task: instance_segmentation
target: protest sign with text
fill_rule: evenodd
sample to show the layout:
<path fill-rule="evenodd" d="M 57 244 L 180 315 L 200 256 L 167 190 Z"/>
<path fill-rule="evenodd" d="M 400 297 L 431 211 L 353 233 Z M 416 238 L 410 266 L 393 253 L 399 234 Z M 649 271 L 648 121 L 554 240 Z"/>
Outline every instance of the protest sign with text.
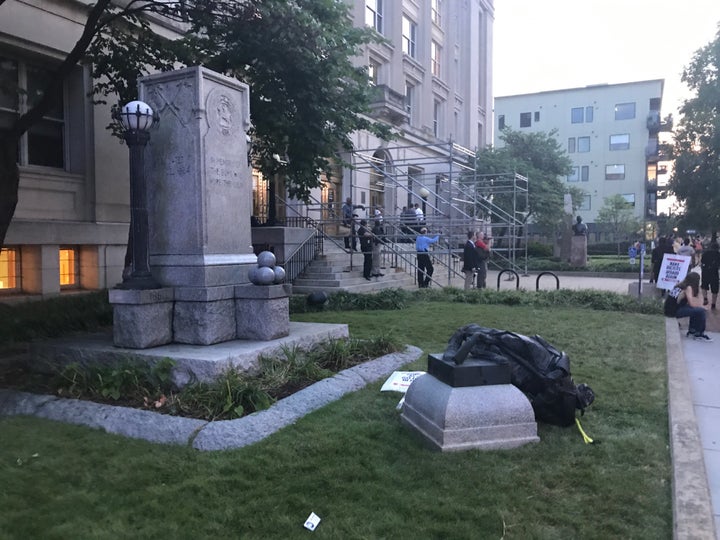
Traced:
<path fill-rule="evenodd" d="M 663 289 L 673 289 L 677 283 L 683 280 L 687 274 L 690 266 L 691 256 L 687 256 L 665 253 L 663 258 L 656 286 Z"/>

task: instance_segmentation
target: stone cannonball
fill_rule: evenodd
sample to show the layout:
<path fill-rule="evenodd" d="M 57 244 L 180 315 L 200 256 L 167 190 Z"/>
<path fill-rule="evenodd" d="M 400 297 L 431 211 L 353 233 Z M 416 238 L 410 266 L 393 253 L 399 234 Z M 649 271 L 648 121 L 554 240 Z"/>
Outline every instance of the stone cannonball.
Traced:
<path fill-rule="evenodd" d="M 276 257 L 272 252 L 268 251 L 262 251 L 257 257 L 257 263 L 259 267 L 264 267 L 273 268 L 276 263 Z"/>
<path fill-rule="evenodd" d="M 248 270 L 248 278 L 250 282 L 257 285 L 258 284 L 257 279 L 257 272 L 259 268 L 256 265 Z"/>
<path fill-rule="evenodd" d="M 270 285 L 274 283 L 275 277 L 275 273 L 273 269 L 268 267 L 258 267 L 256 275 L 256 284 L 261 285 Z"/>
<path fill-rule="evenodd" d="M 317 306 L 325 304 L 328 300 L 328 296 L 326 292 L 322 291 L 318 291 L 308 294 L 307 301 L 308 305 L 312 305 Z"/>
<path fill-rule="evenodd" d="M 285 270 L 280 266 L 275 266 L 274 268 L 274 272 L 275 276 L 274 283 L 277 284 L 281 283 L 285 280 L 286 274 Z"/>

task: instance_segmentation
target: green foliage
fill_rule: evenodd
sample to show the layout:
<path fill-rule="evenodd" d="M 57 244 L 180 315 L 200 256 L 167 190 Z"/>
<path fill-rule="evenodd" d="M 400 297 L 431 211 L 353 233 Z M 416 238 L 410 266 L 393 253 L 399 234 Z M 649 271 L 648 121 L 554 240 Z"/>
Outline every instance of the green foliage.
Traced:
<path fill-rule="evenodd" d="M 563 181 L 563 177 L 570 174 L 572 162 L 556 139 L 557 131 L 526 133 L 507 129 L 503 130 L 501 137 L 504 145 L 498 148 L 488 147 L 477 154 L 477 173 L 484 175 L 489 174 L 518 173 L 529 178 L 529 208 L 524 208 L 524 200 L 517 201 L 517 206 L 513 207 L 512 194 L 499 194 L 494 197 L 493 202 L 508 212 L 515 210 L 528 213 L 529 219 L 549 232 L 554 231 L 564 217 L 564 194 L 571 193 L 574 207 L 578 206 L 584 194 L 582 190 L 569 186 Z"/>
<path fill-rule="evenodd" d="M 605 225 L 612 234 L 617 244 L 618 255 L 620 255 L 620 243 L 628 237 L 632 239 L 638 239 L 643 237 L 642 229 L 642 225 L 635 216 L 633 208 L 625 199 L 621 194 L 614 194 L 616 195 L 604 198 L 604 204 L 598 211 L 596 222 Z"/>
<path fill-rule="evenodd" d="M 98 430 L 28 417 L 0 418 L 0 508 L 0 537 L 11 539 L 58 537 L 82 540 L 93 538 L 300 538 L 303 522 L 311 510 L 323 518 L 313 535 L 325 538 L 624 538 L 651 539 L 673 537 L 671 458 L 668 445 L 667 386 L 663 317 L 562 307 L 543 308 L 434 302 L 412 304 L 405 310 L 304 313 L 303 321 L 348 323 L 355 338 L 370 337 L 380 328 L 393 328 L 403 339 L 428 353 L 442 351 L 455 329 L 471 322 L 530 335 L 538 334 L 569 355 L 574 381 L 589 383 L 598 397 L 580 420 L 585 431 L 601 444 L 585 445 L 577 429 L 538 424 L 539 443 L 509 450 L 440 453 L 428 450 L 416 433 L 404 426 L 395 408 L 400 394 L 379 391 L 380 381 L 310 414 L 259 443 L 237 450 L 202 452 L 180 446 L 155 444 L 116 436 Z M 425 356 L 406 369 L 427 369 Z"/>
<path fill-rule="evenodd" d="M 552 257 L 553 251 L 553 245 L 545 244 L 537 242 L 529 242 L 527 247 L 527 251 L 528 257 L 540 257 L 547 258 Z"/>
<path fill-rule="evenodd" d="M 717 188 L 718 174 L 720 167 L 720 80 L 720 30 L 714 40 L 696 51 L 690 63 L 683 72 L 682 80 L 695 95 L 685 101 L 680 110 L 682 118 L 674 133 L 674 145 L 672 149 L 672 156 L 674 163 L 672 176 L 669 183 L 670 187 L 684 207 L 683 225 L 687 228 L 694 228 L 705 231 L 717 231 L 720 226 L 720 192 Z"/>
<path fill-rule="evenodd" d="M 606 273 L 608 274 L 617 273 L 639 273 L 639 263 L 640 257 L 636 258 L 636 265 L 631 265 L 627 256 L 601 256 L 597 255 L 588 258 L 588 265 L 584 268 L 571 267 L 569 263 L 555 258 L 528 258 L 527 268 L 531 271 L 561 271 Z M 645 258 L 645 272 L 649 273 L 651 269 L 651 260 L 649 254 Z M 617 249 L 613 246 L 613 252 Z"/>
<path fill-rule="evenodd" d="M 9 344 L 50 337 L 55 337 L 77 331 L 95 331 L 100 328 L 112 324 L 112 308 L 108 301 L 107 290 L 92 293 L 58 297 L 37 302 L 31 302 L 9 305 L 0 303 L 0 343 Z"/>

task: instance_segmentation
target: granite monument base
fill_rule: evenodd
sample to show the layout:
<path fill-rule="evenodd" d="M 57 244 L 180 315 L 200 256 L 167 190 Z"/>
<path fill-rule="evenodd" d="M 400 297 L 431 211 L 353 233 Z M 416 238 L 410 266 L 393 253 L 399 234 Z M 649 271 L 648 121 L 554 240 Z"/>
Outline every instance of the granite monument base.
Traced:
<path fill-rule="evenodd" d="M 289 298 L 292 290 L 290 284 L 264 286 L 248 285 L 235 287 L 235 304 L 236 334 L 238 339 L 246 339 L 266 341 L 280 338 L 288 335 L 289 327 Z"/>
<path fill-rule="evenodd" d="M 173 342 L 173 316 L 174 288 L 163 288 L 162 289 L 140 290 L 113 289 L 109 291 L 109 301 L 113 306 L 113 344 L 117 347 L 136 349 L 144 349 L 167 344 Z"/>
<path fill-rule="evenodd" d="M 573 267 L 587 267 L 587 237 L 583 235 L 576 235 L 571 238 L 570 255 L 570 265 Z"/>
<path fill-rule="evenodd" d="M 432 448 L 442 451 L 508 449 L 539 441 L 533 409 L 525 395 L 513 385 L 508 384 L 462 387 L 453 387 L 428 374 L 415 380 L 407 391 L 401 416 L 401 420 L 420 434 Z"/>
<path fill-rule="evenodd" d="M 223 286 L 221 287 L 181 287 L 175 288 L 175 301 L 173 321 L 174 342 L 179 343 L 207 345 L 236 339 L 234 286 Z"/>

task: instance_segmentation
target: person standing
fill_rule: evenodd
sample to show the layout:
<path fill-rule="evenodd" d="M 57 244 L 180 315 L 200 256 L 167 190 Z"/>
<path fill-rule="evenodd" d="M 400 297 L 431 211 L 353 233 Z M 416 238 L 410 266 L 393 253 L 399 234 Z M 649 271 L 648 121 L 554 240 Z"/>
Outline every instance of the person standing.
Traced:
<path fill-rule="evenodd" d="M 681 246 L 677 248 L 676 255 L 689 256 L 690 258 L 690 268 L 693 268 L 695 265 L 695 251 L 691 244 L 689 237 L 685 237 Z"/>
<path fill-rule="evenodd" d="M 483 232 L 477 232 L 476 237 L 475 246 L 478 257 L 477 276 L 477 288 L 479 289 L 486 288 L 487 268 L 487 262 L 490 256 L 490 246 L 491 240 Z"/>
<path fill-rule="evenodd" d="M 382 277 L 385 275 L 380 272 L 381 264 L 381 249 L 385 241 L 384 234 L 385 234 L 382 222 L 382 217 L 379 219 L 375 219 L 372 231 L 373 236 L 372 241 L 373 241 L 372 250 L 372 266 L 371 277 Z M 377 216 L 378 211 L 376 211 Z"/>
<path fill-rule="evenodd" d="M 465 275 L 464 286 L 464 290 L 468 290 L 472 288 L 474 277 L 474 273 L 479 261 L 475 247 L 475 233 L 471 231 L 467 231 L 467 240 L 463 249 L 463 264 L 462 271 Z"/>
<path fill-rule="evenodd" d="M 434 269 L 429 253 L 429 249 L 430 245 L 439 241 L 439 235 L 432 237 L 427 236 L 427 228 L 422 227 L 416 239 L 417 263 L 417 276 L 419 288 L 429 288 Z"/>
<path fill-rule="evenodd" d="M 363 266 L 363 276 L 366 280 L 371 281 L 372 265 L 372 233 L 367 226 L 367 221 L 363 219 L 360 222 L 360 226 L 357 231 L 357 234 L 360 240 L 360 247 L 364 257 Z"/>
<path fill-rule="evenodd" d="M 720 268 L 720 252 L 718 242 L 714 240 L 710 242 L 707 250 L 703 251 L 701 258 L 701 266 L 703 305 L 708 305 L 708 288 L 712 294 L 711 300 L 711 309 L 715 311 L 720 282 L 718 272 Z"/>
<path fill-rule="evenodd" d="M 416 222 L 418 227 L 422 227 L 425 221 L 425 217 L 423 211 L 418 203 L 415 203 L 414 207 L 415 207 Z"/>
<path fill-rule="evenodd" d="M 352 243 L 352 250 L 357 252 L 357 242 L 355 232 L 356 227 L 354 218 L 357 216 L 352 213 L 357 208 L 365 209 L 362 205 L 353 205 L 350 197 L 348 197 L 341 207 L 342 225 L 350 229 L 350 234 L 344 237 L 344 243 L 345 249 L 349 251 L 351 248 L 351 241 Z"/>

